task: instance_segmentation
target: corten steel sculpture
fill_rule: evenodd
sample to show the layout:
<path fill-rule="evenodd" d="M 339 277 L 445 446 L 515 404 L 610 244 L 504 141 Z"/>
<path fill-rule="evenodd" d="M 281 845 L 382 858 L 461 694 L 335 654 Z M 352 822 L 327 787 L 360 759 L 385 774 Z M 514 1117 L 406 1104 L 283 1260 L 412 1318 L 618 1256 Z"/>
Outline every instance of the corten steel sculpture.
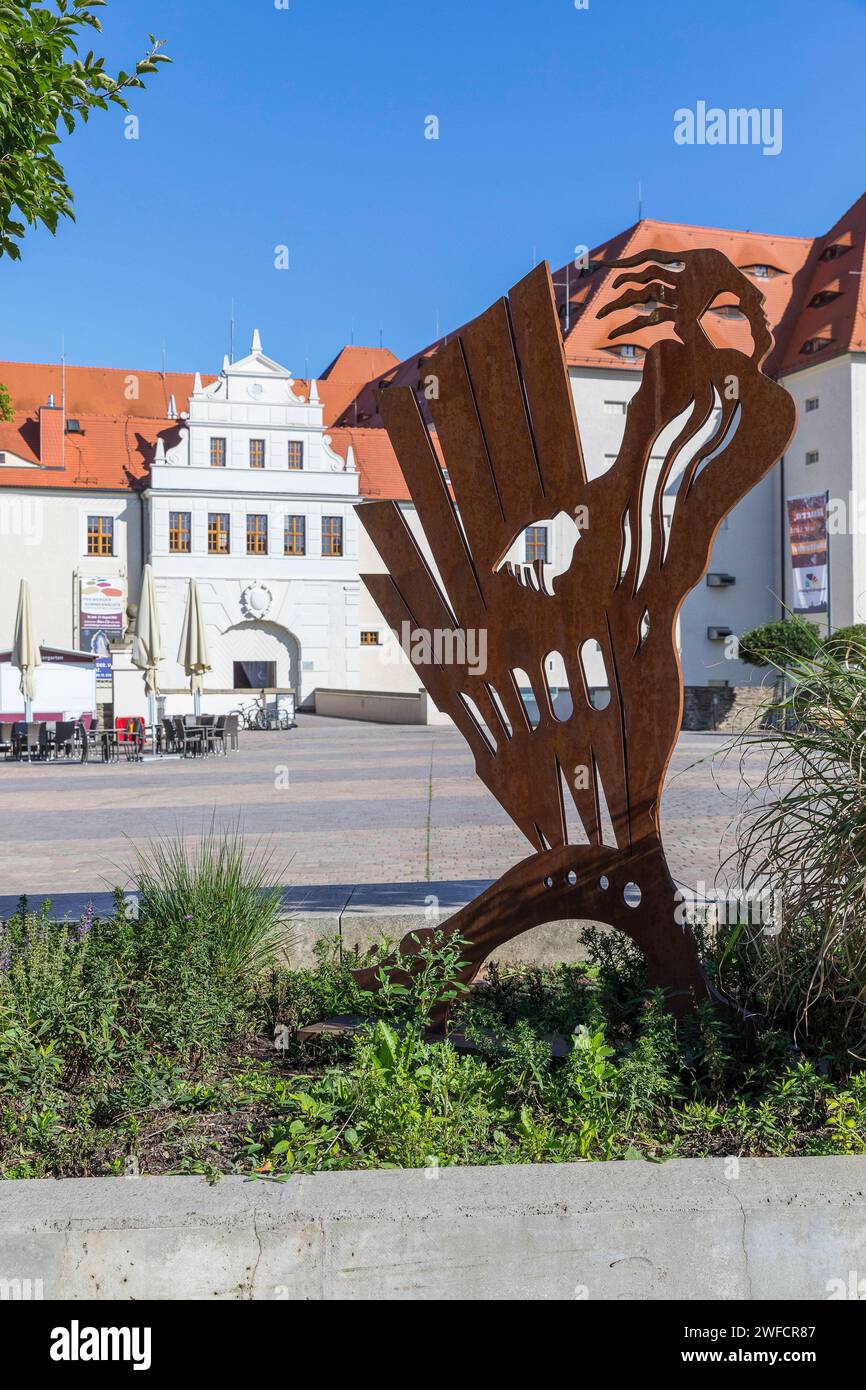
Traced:
<path fill-rule="evenodd" d="M 532 927 L 555 920 L 583 917 L 627 932 L 646 957 L 649 986 L 663 988 L 678 1015 L 714 994 L 703 973 L 666 860 L 660 833 L 660 797 L 681 721 L 683 689 L 675 626 L 682 601 L 707 570 L 715 533 L 726 514 L 778 460 L 794 431 L 795 410 L 791 397 L 761 370 L 772 343 L 757 287 L 717 250 L 668 253 L 651 250 L 615 263 L 624 270 L 612 287 L 630 286 L 599 311 L 599 317 L 639 304 L 651 308 L 613 330 L 611 338 L 668 322 L 676 332 L 648 348 L 616 462 L 598 477 L 587 477 L 548 267 L 542 265 L 422 364 L 421 375 L 447 476 L 443 473 L 418 397 L 409 386 L 381 389 L 379 407 L 435 561 L 438 583 L 395 503 L 363 503 L 357 511 L 389 572 L 362 576 L 373 598 L 412 658 L 434 703 L 452 717 L 474 754 L 477 773 L 534 847 L 533 852 L 446 924 L 469 941 L 461 980 L 468 985 L 492 950 Z M 565 512 L 580 530 L 568 569 L 548 583 L 541 561 L 519 572 L 504 559 L 526 527 Z M 753 353 L 714 345 L 700 320 L 721 293 L 750 321 Z M 488 661 L 483 675 L 447 659 L 448 643 L 419 644 L 417 633 L 455 633 L 453 654 L 468 629 L 486 629 Z M 609 682 L 610 702 L 601 710 L 591 700 L 581 649 L 597 641 Z M 563 658 L 574 709 L 554 709 L 545 664 L 557 652 Z M 660 434 L 676 421 L 679 427 L 656 474 L 649 459 Z M 571 796 L 586 840 L 569 844 L 565 808 Z M 399 955 L 411 958 L 431 927 L 403 939 Z M 537 711 L 521 698 L 517 669 L 529 676 Z M 661 505 L 679 477 L 669 529 Z M 355 972 L 363 987 L 378 987 L 374 970 Z M 385 968 L 406 978 L 392 957 Z M 715 409 L 720 418 L 705 438 Z"/>

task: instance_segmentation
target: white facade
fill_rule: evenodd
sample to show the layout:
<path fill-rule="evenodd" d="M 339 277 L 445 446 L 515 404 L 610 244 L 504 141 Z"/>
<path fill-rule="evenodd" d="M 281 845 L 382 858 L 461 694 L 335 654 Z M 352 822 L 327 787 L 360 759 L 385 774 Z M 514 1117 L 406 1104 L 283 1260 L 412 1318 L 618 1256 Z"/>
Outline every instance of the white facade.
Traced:
<path fill-rule="evenodd" d="M 153 569 L 166 646 L 161 685 L 169 695 L 168 710 L 188 704 L 188 682 L 177 659 L 189 578 L 197 579 L 203 605 L 212 669 L 204 683 L 209 707 L 237 704 L 244 670 L 268 666 L 268 682 L 251 679 L 251 691 L 266 684 L 294 690 L 301 705 L 318 685 L 357 688 L 359 675 L 358 628 L 358 525 L 353 505 L 359 500 L 358 474 L 350 453 L 346 461 L 330 449 L 314 382 L 307 397 L 295 384 L 290 372 L 265 356 L 256 333 L 250 355 L 237 363 L 225 362 L 219 379 L 204 389 L 198 377 L 178 444 L 166 450 L 159 446 L 145 495 L 147 548 Z"/>
<path fill-rule="evenodd" d="M 139 494 L 128 491 L 84 491 L 38 487 L 5 490 L 0 466 L 0 622 L 0 647 L 10 646 L 21 578 L 29 580 L 35 633 L 41 645 L 62 649 L 86 647 L 81 631 L 81 586 L 89 579 L 106 579 L 122 595 L 118 605 L 125 610 L 128 595 L 137 597 L 142 565 L 142 515 Z M 113 554 L 103 556 L 88 556 L 88 517 L 110 518 L 113 526 Z"/>

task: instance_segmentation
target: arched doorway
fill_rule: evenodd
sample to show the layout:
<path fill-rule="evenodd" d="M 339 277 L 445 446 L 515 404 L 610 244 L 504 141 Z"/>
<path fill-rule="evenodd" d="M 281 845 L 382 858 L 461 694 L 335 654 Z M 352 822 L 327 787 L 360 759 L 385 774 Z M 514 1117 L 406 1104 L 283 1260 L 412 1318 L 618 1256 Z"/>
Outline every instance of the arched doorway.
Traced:
<path fill-rule="evenodd" d="M 278 624 L 264 620 L 249 620 L 237 624 L 222 633 L 214 659 L 214 680 L 221 688 L 238 690 L 257 689 L 267 686 L 293 689 L 300 700 L 301 649 L 298 638 Z"/>

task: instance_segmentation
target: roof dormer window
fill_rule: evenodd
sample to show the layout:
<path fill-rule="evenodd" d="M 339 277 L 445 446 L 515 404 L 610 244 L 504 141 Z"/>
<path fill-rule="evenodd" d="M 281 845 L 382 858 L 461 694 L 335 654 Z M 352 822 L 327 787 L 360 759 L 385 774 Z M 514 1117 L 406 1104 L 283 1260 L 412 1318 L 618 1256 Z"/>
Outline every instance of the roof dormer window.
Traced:
<path fill-rule="evenodd" d="M 850 250 L 850 246 L 837 242 L 829 245 L 824 249 L 820 255 L 819 259 L 824 262 L 836 260 L 845 254 Z"/>
<path fill-rule="evenodd" d="M 638 345 L 626 343 L 606 348 L 606 351 L 624 360 L 631 361 L 637 361 L 644 357 L 646 353 L 646 349 Z"/>
<path fill-rule="evenodd" d="M 834 340 L 830 335 L 825 336 L 815 336 L 806 340 L 803 344 L 800 351 L 804 355 L 812 355 L 820 352 L 831 346 Z"/>
<path fill-rule="evenodd" d="M 820 308 L 830 303 L 841 295 L 841 289 L 828 287 L 817 292 L 809 302 L 808 308 Z"/>
<path fill-rule="evenodd" d="M 776 267 L 766 263 L 758 263 L 741 267 L 743 272 L 757 279 L 767 279 L 772 278 L 785 273 Z"/>

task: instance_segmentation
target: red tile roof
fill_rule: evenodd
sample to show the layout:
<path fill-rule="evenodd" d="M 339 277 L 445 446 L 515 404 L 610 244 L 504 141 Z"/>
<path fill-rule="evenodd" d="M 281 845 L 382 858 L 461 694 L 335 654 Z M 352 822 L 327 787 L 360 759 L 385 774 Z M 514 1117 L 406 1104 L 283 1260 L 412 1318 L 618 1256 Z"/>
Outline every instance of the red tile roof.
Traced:
<path fill-rule="evenodd" d="M 707 246 L 721 250 L 741 269 L 767 265 L 770 275 L 757 281 L 765 297 L 765 311 L 776 341 L 767 369 L 781 375 L 849 351 L 866 351 L 866 193 L 825 236 L 813 239 L 700 227 L 643 219 L 591 252 L 590 263 L 612 260 L 650 248 L 675 252 Z M 81 419 L 85 436 L 66 436 L 64 474 L 42 469 L 0 469 L 0 486 L 130 487 L 142 482 L 158 435 L 174 443 L 178 423 L 167 420 L 168 399 L 173 394 L 179 413 L 187 410 L 193 374 L 124 371 L 113 369 L 66 367 L 66 416 Z M 318 379 L 318 390 L 333 448 L 344 457 L 351 443 L 358 466 L 362 495 L 406 500 L 409 494 L 375 404 L 379 383 L 418 385 L 422 362 L 442 344 L 436 343 L 401 362 L 386 348 L 344 346 Z M 615 271 L 599 265 L 587 274 L 563 267 L 552 274 L 569 365 L 640 371 L 640 360 L 619 355 L 622 342 L 611 334 L 633 309 L 598 320 L 595 309 L 609 298 Z M 7 384 L 16 414 L 13 424 L 0 424 L 0 447 L 38 464 L 38 409 L 52 392 L 61 401 L 60 365 L 0 363 L 0 382 Z M 749 349 L 748 326 L 744 321 L 715 314 L 708 317 L 707 330 L 722 345 Z M 672 325 L 636 330 L 628 340 L 639 348 L 673 332 Z M 306 395 L 309 383 L 296 381 L 295 390 Z M 815 296 L 827 294 L 827 301 L 814 304 Z"/>
<path fill-rule="evenodd" d="M 317 388 L 325 410 L 326 423 L 335 422 L 345 415 L 345 423 L 358 424 L 363 422 L 358 411 L 351 409 L 353 403 L 357 401 L 367 383 L 386 375 L 399 365 L 399 359 L 388 349 L 357 346 L 345 346 L 324 371 L 318 381 Z"/>
<path fill-rule="evenodd" d="M 44 467 L 40 463 L 38 419 L 17 411 L 11 423 L 0 422 L 0 453 L 12 453 L 35 467 L 0 466 L 0 487 L 68 488 L 90 490 L 127 490 L 141 486 L 146 480 L 157 438 L 161 435 L 167 448 L 178 442 L 178 425 L 172 421 L 127 416 L 122 418 L 81 416 L 83 434 L 65 434 L 62 468 Z"/>
<path fill-rule="evenodd" d="M 590 264 L 599 266 L 582 275 L 572 267 L 562 267 L 553 276 L 565 341 L 567 362 L 571 365 L 633 370 L 640 368 L 640 359 L 622 357 L 620 350 L 624 341 L 613 336 L 614 329 L 635 315 L 631 308 L 598 320 L 595 309 L 613 296 L 612 285 L 619 271 L 599 263 L 632 255 L 649 248 L 675 253 L 706 246 L 720 250 L 741 270 L 760 265 L 770 268 L 770 276 L 757 281 L 765 300 L 764 309 L 777 342 L 773 358 L 766 364 L 771 372 L 777 364 L 799 296 L 802 273 L 814 243 L 810 239 L 738 232 L 643 219 L 611 242 L 590 253 Z M 718 344 L 750 351 L 750 335 L 747 321 L 716 316 L 707 321 L 707 330 Z M 630 333 L 628 343 L 643 349 L 660 338 L 675 336 L 672 323 Z M 566 297 L 570 304 L 566 317 Z"/>

